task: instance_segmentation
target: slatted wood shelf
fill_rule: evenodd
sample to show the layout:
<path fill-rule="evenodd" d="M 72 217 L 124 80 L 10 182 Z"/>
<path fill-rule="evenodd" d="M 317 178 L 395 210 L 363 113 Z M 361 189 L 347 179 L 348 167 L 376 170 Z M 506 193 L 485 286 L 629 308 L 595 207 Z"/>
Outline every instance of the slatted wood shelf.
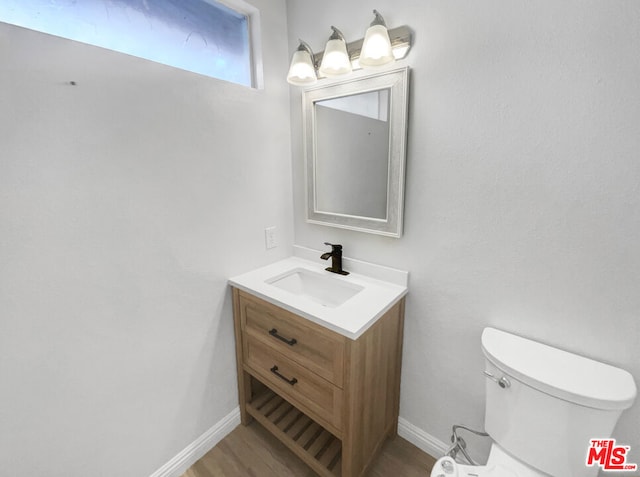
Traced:
<path fill-rule="evenodd" d="M 274 392 L 267 388 L 263 388 L 247 405 L 247 412 L 269 431 L 275 435 L 293 452 L 318 473 L 321 477 L 338 477 L 342 476 L 341 461 L 342 444 L 340 440 Z"/>

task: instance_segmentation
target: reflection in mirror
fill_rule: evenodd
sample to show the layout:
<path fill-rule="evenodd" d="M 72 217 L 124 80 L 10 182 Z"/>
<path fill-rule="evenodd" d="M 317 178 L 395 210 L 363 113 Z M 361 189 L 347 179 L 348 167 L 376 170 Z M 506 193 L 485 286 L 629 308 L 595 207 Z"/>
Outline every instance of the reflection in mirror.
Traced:
<path fill-rule="evenodd" d="M 408 77 L 408 67 L 309 89 L 304 92 L 305 139 L 307 162 L 307 222 L 400 237 L 402 228 Z"/>
<path fill-rule="evenodd" d="M 389 89 L 365 93 L 315 102 L 316 126 L 316 156 L 322 160 L 316 160 L 316 204 L 318 211 L 324 212 L 385 219 L 387 210 L 388 154 L 389 148 Z"/>

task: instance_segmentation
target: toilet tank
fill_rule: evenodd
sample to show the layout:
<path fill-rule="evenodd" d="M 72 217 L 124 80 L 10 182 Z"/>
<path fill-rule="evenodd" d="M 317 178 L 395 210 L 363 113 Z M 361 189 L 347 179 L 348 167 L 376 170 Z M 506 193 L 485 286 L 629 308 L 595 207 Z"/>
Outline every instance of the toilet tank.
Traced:
<path fill-rule="evenodd" d="M 609 438 L 622 412 L 633 404 L 636 394 L 636 386 L 632 377 L 627 371 L 493 328 L 486 328 L 482 335 L 482 348 L 485 358 L 486 390 L 485 431 L 505 450 L 514 457 L 543 472 L 555 477 L 590 477 L 598 475 L 599 466 L 586 467 L 586 458 L 591 439 Z"/>

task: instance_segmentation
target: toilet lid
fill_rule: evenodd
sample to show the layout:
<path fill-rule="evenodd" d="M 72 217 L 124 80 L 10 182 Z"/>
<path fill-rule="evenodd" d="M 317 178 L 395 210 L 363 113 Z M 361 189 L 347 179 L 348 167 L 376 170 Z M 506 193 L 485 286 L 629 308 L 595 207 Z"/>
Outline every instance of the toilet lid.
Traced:
<path fill-rule="evenodd" d="M 637 390 L 633 376 L 628 371 L 503 331 L 492 328 L 484 328 L 481 339 L 482 349 L 486 358 L 503 372 L 525 384 L 545 393 L 572 403 L 601 410 L 621 410 L 629 408 L 635 401 Z"/>

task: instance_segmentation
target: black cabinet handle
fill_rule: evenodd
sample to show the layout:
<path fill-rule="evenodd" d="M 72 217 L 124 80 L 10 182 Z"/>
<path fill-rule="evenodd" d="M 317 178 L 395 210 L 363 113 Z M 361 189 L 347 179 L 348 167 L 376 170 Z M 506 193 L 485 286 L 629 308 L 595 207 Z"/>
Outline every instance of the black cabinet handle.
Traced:
<path fill-rule="evenodd" d="M 296 345 L 297 341 L 295 338 L 288 339 L 278 334 L 278 333 L 277 329 L 273 328 L 272 329 L 268 331 L 270 335 L 282 341 L 290 346 Z"/>
<path fill-rule="evenodd" d="M 291 385 L 295 385 L 298 381 L 295 377 L 291 379 L 289 379 L 280 373 L 278 372 L 278 368 L 275 364 L 270 370 L 271 372 L 286 382 Z"/>

